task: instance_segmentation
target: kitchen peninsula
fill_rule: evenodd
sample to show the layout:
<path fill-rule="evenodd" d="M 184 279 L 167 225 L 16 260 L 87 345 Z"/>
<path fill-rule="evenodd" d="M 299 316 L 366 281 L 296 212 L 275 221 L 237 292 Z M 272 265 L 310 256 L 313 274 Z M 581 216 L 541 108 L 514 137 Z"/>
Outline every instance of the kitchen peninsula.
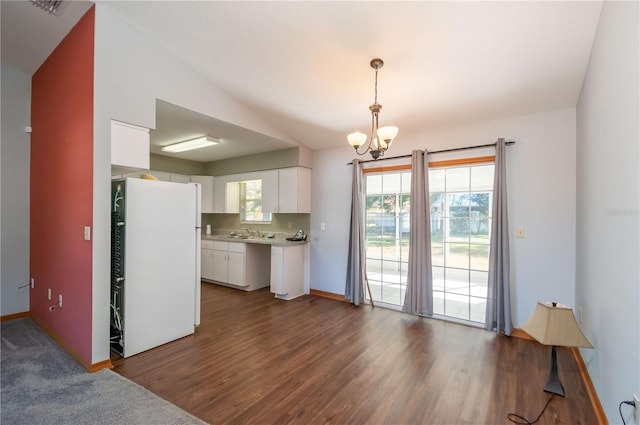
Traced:
<path fill-rule="evenodd" d="M 252 236 L 232 236 L 228 234 L 203 235 L 201 249 L 202 268 L 201 275 L 203 281 L 222 285 L 246 291 L 250 291 L 270 286 L 270 290 L 278 299 L 289 300 L 309 293 L 309 259 L 310 253 L 308 241 L 289 241 L 279 235 L 273 238 Z"/>

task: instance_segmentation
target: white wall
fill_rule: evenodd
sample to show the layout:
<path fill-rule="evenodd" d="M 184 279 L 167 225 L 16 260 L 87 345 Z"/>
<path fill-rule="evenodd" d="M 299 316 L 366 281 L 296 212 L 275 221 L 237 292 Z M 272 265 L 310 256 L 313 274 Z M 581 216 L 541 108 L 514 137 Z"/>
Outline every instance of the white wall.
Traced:
<path fill-rule="evenodd" d="M 29 221 L 30 137 L 24 130 L 30 123 L 31 77 L 2 65 L 1 72 L 1 165 L 0 169 L 1 195 L 1 254 L 0 277 L 1 297 L 0 316 L 29 311 L 29 287 L 17 289 L 29 283 Z"/>
<path fill-rule="evenodd" d="M 388 155 L 393 156 L 407 154 L 413 149 L 435 150 L 493 143 L 500 137 L 515 140 L 517 145 L 507 147 L 509 206 L 509 216 L 511 232 L 512 284 L 512 305 L 514 326 L 518 326 L 527 320 L 538 300 L 551 300 L 574 306 L 575 265 L 575 109 L 564 109 L 426 133 L 419 138 L 403 139 L 402 128 Z M 312 186 L 311 243 L 311 288 L 324 291 L 344 294 L 349 233 L 351 166 L 345 165 L 356 156 L 345 140 L 345 147 L 314 152 Z M 526 227 L 526 238 L 517 240 L 514 236 L 517 225 Z M 325 223 L 325 231 L 320 230 L 320 223 Z"/>
<path fill-rule="evenodd" d="M 582 349 L 582 354 L 610 423 L 621 423 L 618 407 L 619 401 L 631 399 L 633 393 L 640 394 L 640 324 L 639 221 L 640 111 L 639 2 L 604 2 L 588 68 L 577 108 L 577 228 L 576 297 L 577 305 L 582 311 L 582 326 L 596 349 Z M 625 409 L 627 423 L 632 423 L 630 407 Z"/>
<path fill-rule="evenodd" d="M 94 97 L 94 167 L 93 296 L 93 363 L 109 359 L 109 297 L 110 221 L 109 210 L 110 188 L 110 118 L 150 128 L 155 128 L 155 101 L 160 99 L 209 116 L 282 140 L 291 142 L 293 147 L 299 145 L 271 124 L 249 110 L 242 104 L 214 86 L 200 75 L 113 15 L 105 3 L 97 3 L 96 8 Z"/>

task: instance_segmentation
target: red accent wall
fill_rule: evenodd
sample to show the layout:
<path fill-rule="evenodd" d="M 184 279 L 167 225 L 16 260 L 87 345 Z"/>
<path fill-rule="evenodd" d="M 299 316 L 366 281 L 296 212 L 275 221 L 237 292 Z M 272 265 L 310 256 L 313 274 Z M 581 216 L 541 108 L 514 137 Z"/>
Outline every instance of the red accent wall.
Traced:
<path fill-rule="evenodd" d="M 94 56 L 94 6 L 80 20 L 32 77 L 31 125 L 33 129 L 31 136 L 30 193 L 30 274 L 36 281 L 30 295 L 30 312 L 56 334 L 78 355 L 91 365 L 92 357 L 92 242 L 84 240 L 83 228 L 90 225 L 93 230 L 93 98 Z M 49 307 L 57 303 L 59 294 L 63 295 L 63 307 L 50 312 Z M 47 288 L 51 288 L 52 300 L 47 299 Z"/>

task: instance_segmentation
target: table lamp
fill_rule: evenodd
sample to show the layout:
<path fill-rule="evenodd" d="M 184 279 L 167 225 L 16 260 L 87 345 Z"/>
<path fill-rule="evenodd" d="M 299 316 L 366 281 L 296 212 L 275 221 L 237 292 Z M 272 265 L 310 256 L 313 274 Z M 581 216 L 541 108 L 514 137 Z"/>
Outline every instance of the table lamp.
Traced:
<path fill-rule="evenodd" d="M 559 379 L 557 368 L 557 346 L 594 348 L 582 332 L 576 320 L 571 308 L 560 304 L 547 302 L 538 302 L 532 315 L 526 323 L 520 328 L 535 339 L 535 340 L 544 345 L 551 345 L 551 366 L 550 373 L 544 388 L 544 391 L 564 397 L 564 389 Z"/>

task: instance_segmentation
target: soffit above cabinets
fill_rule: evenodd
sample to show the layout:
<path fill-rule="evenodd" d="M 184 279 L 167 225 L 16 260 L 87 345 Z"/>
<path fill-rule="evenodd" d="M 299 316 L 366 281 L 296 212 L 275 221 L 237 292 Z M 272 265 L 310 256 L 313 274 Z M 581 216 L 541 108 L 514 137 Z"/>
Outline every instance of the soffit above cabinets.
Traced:
<path fill-rule="evenodd" d="M 161 100 L 156 100 L 156 128 L 150 132 L 151 153 L 200 162 L 207 162 L 296 147 L 295 145 L 204 115 Z M 221 139 L 218 145 L 172 154 L 168 154 L 160 149 L 164 146 L 206 135 Z"/>

